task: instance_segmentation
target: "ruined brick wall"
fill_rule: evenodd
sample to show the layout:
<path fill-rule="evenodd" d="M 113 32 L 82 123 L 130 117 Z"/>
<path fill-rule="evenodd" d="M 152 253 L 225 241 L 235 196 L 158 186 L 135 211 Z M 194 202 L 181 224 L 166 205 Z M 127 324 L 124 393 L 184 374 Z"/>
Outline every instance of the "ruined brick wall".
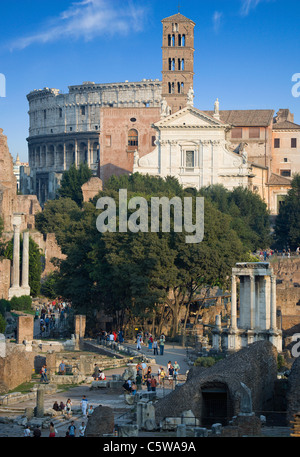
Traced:
<path fill-rule="evenodd" d="M 282 329 L 287 332 L 295 326 L 300 324 L 300 258 L 280 258 L 271 264 L 277 277 L 276 300 L 277 304 L 277 308 L 281 310 L 282 316 Z"/>
<path fill-rule="evenodd" d="M 82 189 L 83 199 L 84 202 L 88 202 L 89 200 L 94 198 L 102 189 L 102 182 L 99 178 L 95 177 L 92 177 L 89 181 L 84 184 L 83 185 L 81 189 Z"/>
<path fill-rule="evenodd" d="M 22 384 L 31 380 L 33 370 L 34 366 L 35 354 L 34 352 L 29 352 L 25 351 L 25 346 L 19 345 L 12 343 L 7 343 L 6 348 L 6 357 L 0 357 L 0 394 L 4 394 Z"/>
<path fill-rule="evenodd" d="M 62 252 L 60 247 L 58 244 L 54 233 L 48 233 L 45 240 L 42 233 L 35 231 L 37 232 L 31 232 L 30 235 L 37 244 L 44 254 L 45 256 L 45 268 L 43 272 L 42 277 L 44 277 L 56 269 L 56 268 L 51 261 L 52 258 L 65 259 L 66 257 Z"/>
<path fill-rule="evenodd" d="M 8 300 L 8 293 L 10 286 L 11 263 L 12 262 L 8 259 L 3 259 L 0 263 L 0 298 L 4 298 L 4 299 Z"/>

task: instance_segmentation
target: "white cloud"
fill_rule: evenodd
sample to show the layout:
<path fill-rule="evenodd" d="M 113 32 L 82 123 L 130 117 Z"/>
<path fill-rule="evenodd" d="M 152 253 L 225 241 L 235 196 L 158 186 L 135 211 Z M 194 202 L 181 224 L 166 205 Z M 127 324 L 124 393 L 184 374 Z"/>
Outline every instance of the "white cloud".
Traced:
<path fill-rule="evenodd" d="M 213 15 L 213 27 L 215 32 L 217 33 L 219 30 L 221 24 L 221 20 L 223 15 L 221 12 L 215 11 Z"/>
<path fill-rule="evenodd" d="M 125 34 L 142 30 L 146 12 L 145 8 L 135 5 L 132 0 L 124 0 L 121 2 L 106 0 L 82 0 L 82 1 L 74 3 L 57 17 L 53 19 L 44 25 L 43 29 L 27 37 L 20 37 L 10 44 L 10 49 L 23 49 L 35 43 L 45 43 L 57 41 L 64 39 L 82 39 L 89 41 L 101 35 Z"/>
<path fill-rule="evenodd" d="M 243 16 L 247 16 L 250 12 L 251 10 L 255 9 L 262 0 L 242 0 L 241 15 Z"/>

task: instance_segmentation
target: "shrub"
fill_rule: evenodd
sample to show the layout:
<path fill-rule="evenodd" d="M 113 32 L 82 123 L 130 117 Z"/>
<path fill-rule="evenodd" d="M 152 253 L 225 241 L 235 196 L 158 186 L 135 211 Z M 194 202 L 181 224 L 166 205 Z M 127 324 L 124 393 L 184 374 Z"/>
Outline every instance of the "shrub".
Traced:
<path fill-rule="evenodd" d="M 0 314 L 4 316 L 5 314 L 5 312 L 9 312 L 11 308 L 10 303 L 9 301 L 4 299 L 0 299 Z"/>
<path fill-rule="evenodd" d="M 210 367 L 214 365 L 219 359 L 220 358 L 208 357 L 198 357 L 194 363 L 194 366 Z"/>
<path fill-rule="evenodd" d="M 29 296 L 23 296 L 19 297 L 13 297 L 10 301 L 10 303 L 11 309 L 19 311 L 27 311 L 31 310 L 32 298 Z"/>
<path fill-rule="evenodd" d="M 0 333 L 4 333 L 6 328 L 6 322 L 4 317 L 1 313 L 0 316 Z"/>

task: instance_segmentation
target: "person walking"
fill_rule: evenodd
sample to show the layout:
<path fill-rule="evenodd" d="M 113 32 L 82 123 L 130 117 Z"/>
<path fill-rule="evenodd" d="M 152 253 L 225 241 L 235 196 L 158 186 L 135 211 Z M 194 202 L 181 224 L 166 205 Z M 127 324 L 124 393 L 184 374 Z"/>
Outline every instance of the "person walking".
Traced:
<path fill-rule="evenodd" d="M 70 437 L 76 437 L 76 427 L 74 423 L 74 422 L 73 420 L 68 428 L 69 436 Z"/>
<path fill-rule="evenodd" d="M 141 350 L 141 347 L 142 339 L 140 334 L 138 334 L 137 339 L 137 350 Z"/>
<path fill-rule="evenodd" d="M 51 421 L 50 426 L 49 437 L 55 437 L 56 435 L 56 431 L 54 425 L 53 421 L 52 423 Z"/>
<path fill-rule="evenodd" d="M 30 437 L 31 435 L 31 431 L 29 425 L 27 425 L 24 431 L 24 435 L 22 436 L 26 437 Z"/>
<path fill-rule="evenodd" d="M 65 410 L 68 417 L 69 418 L 70 418 L 72 411 L 72 403 L 70 399 L 68 399 L 65 406 Z"/>
<path fill-rule="evenodd" d="M 148 343 L 148 349 L 151 350 L 152 350 L 153 340 L 153 338 L 151 334 L 149 334 Z"/>
<path fill-rule="evenodd" d="M 38 438 L 36 437 L 41 437 L 41 430 L 39 425 L 36 425 L 36 426 L 33 431 L 33 437 Z"/>
<path fill-rule="evenodd" d="M 158 343 L 156 339 L 154 339 L 153 344 L 154 355 L 158 355 Z"/>
<path fill-rule="evenodd" d="M 83 395 L 83 397 L 81 401 L 81 407 L 83 416 L 86 417 L 87 415 L 88 400 L 87 399 L 85 395 Z"/>
<path fill-rule="evenodd" d="M 157 381 L 154 376 L 155 375 L 152 375 L 151 382 L 151 391 L 155 392 L 156 390 L 157 385 Z"/>
<path fill-rule="evenodd" d="M 84 437 L 84 433 L 85 433 L 86 426 L 84 422 L 82 422 L 81 426 L 79 428 L 79 437 Z"/>
<path fill-rule="evenodd" d="M 164 353 L 165 337 L 163 333 L 160 338 L 160 355 L 163 355 Z"/>

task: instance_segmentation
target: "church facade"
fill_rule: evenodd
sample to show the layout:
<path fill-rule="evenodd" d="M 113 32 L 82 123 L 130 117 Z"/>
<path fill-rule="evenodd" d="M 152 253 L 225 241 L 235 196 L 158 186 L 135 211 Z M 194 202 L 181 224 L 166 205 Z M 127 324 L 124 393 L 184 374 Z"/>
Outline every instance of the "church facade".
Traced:
<path fill-rule="evenodd" d="M 238 154 L 230 150 L 226 138 L 226 132 L 232 127 L 219 119 L 217 108 L 214 116 L 207 115 L 190 104 L 183 109 L 163 118 L 152 126 L 156 131 L 156 147 L 152 152 L 140 158 L 136 154 L 133 172 L 164 177 L 169 176 L 176 176 L 183 188 L 194 188 L 198 190 L 202 187 L 217 184 L 223 184 L 228 190 L 240 186 L 247 187 L 251 171 L 248 164 L 246 152 L 242 151 Z"/>

